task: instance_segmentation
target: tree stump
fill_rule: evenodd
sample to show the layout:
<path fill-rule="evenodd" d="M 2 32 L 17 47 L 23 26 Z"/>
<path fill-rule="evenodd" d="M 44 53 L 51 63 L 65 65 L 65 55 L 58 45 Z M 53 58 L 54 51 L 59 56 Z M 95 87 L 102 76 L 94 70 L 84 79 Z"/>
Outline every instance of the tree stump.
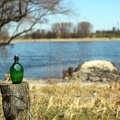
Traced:
<path fill-rule="evenodd" d="M 0 85 L 2 96 L 2 104 L 3 108 L 4 116 L 6 119 L 7 120 L 30 120 L 30 102 L 29 87 L 28 83 L 24 82 L 23 82 L 20 84 L 15 84 L 9 83 L 3 82 L 5 83 L 0 83 Z"/>

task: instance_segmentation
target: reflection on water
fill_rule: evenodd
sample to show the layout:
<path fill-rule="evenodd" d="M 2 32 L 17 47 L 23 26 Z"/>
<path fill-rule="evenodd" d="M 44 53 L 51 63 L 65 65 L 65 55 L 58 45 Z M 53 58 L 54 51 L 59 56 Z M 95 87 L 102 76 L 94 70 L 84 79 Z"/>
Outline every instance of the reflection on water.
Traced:
<path fill-rule="evenodd" d="M 14 44 L 11 44 L 6 47 L 6 45 L 0 46 L 0 61 L 1 59 L 4 63 L 8 58 L 8 52 L 7 47 L 10 46 L 8 47 L 13 48 Z"/>
<path fill-rule="evenodd" d="M 10 71 L 9 70 L 9 69 L 13 62 L 13 55 L 18 54 L 20 58 L 20 62 L 23 66 L 25 71 L 25 75 L 24 77 L 29 79 L 36 78 L 45 78 L 54 76 L 57 77 L 61 77 L 62 75 L 62 71 L 66 69 L 71 66 L 71 67 L 75 67 L 85 61 L 98 59 L 101 60 L 107 60 L 112 62 L 116 64 L 119 69 L 120 69 L 120 42 L 118 41 L 111 41 L 107 42 L 39 42 L 35 43 L 31 42 L 21 43 L 14 43 L 14 46 L 9 45 L 7 46 L 0 46 L 0 79 L 4 79 L 4 74 Z"/>
<path fill-rule="evenodd" d="M 5 46 L 1 46 L 0 49 L 0 57 L 2 61 L 3 59 L 3 61 L 7 60 L 8 52 Z"/>

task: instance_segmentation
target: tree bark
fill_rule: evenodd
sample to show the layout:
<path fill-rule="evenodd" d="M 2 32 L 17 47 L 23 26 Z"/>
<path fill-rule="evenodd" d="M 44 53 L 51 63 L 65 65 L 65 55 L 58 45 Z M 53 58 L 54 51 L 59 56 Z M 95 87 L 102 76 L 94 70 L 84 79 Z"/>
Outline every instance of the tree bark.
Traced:
<path fill-rule="evenodd" d="M 2 96 L 2 101 L 4 116 L 6 119 L 7 120 L 30 120 L 30 101 L 29 88 L 28 83 L 24 82 L 20 84 L 5 83 L 1 83 L 0 85 Z"/>
<path fill-rule="evenodd" d="M 11 43 L 8 41 L 6 42 L 0 42 L 0 46 L 9 45 Z"/>

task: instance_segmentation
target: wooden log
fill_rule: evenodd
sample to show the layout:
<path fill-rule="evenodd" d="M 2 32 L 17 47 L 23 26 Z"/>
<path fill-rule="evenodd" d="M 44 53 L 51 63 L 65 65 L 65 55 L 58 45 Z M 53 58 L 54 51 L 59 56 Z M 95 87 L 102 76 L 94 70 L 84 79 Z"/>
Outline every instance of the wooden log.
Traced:
<path fill-rule="evenodd" d="M 7 120 L 30 120 L 30 102 L 29 87 L 28 83 L 24 82 L 23 82 L 20 84 L 15 84 L 4 82 L 5 83 L 0 83 L 0 85 L 2 96 L 2 104 L 3 108 L 4 116 L 6 119 Z"/>

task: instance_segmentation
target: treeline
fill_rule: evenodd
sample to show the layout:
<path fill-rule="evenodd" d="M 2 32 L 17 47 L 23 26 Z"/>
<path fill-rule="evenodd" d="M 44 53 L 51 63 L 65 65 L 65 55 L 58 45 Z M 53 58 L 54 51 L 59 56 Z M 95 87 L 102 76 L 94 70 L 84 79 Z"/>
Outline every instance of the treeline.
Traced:
<path fill-rule="evenodd" d="M 52 24 L 50 30 L 40 29 L 39 29 L 28 34 L 28 33 L 24 35 L 24 38 L 28 39 L 29 38 L 33 39 L 48 38 L 79 38 L 90 37 L 90 35 L 92 32 L 92 27 L 91 23 L 87 22 L 81 22 L 74 26 L 73 23 L 69 22 L 62 22 L 60 23 L 56 23 Z"/>

